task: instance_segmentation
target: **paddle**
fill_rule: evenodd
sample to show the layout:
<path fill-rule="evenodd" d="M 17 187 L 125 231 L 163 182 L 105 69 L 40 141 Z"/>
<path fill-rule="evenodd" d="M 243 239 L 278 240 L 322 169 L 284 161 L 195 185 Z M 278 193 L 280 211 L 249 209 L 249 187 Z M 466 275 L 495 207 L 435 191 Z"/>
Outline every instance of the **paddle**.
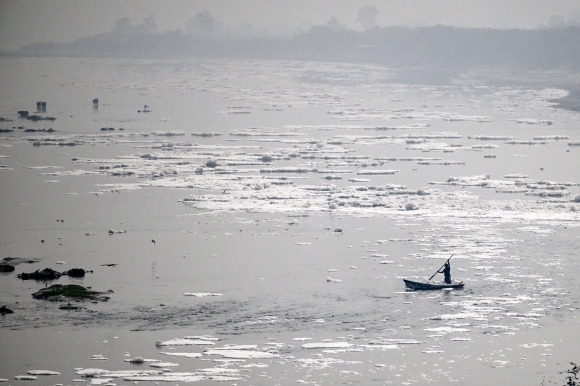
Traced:
<path fill-rule="evenodd" d="M 430 277 L 428 281 L 429 281 L 442 269 L 453 256 L 455 254 L 452 254 L 444 264 Z"/>

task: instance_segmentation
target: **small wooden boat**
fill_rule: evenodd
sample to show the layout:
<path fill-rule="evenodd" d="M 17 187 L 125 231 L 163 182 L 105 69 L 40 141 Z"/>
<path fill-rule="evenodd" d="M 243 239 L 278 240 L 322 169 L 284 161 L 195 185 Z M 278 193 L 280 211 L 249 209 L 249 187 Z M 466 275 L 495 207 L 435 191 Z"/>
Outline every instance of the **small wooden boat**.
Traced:
<path fill-rule="evenodd" d="M 415 290 L 429 290 L 452 289 L 461 289 L 464 287 L 464 283 L 462 282 L 453 281 L 449 284 L 442 282 L 428 282 L 424 281 L 420 282 L 404 279 L 403 279 L 407 288 Z"/>

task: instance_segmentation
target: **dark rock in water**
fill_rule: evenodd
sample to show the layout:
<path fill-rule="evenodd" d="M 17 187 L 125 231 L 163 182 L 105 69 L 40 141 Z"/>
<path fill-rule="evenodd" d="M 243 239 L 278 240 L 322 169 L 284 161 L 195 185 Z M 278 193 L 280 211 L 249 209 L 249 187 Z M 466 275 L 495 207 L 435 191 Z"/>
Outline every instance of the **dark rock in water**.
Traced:
<path fill-rule="evenodd" d="M 82 286 L 73 284 L 67 285 L 56 284 L 40 290 L 32 294 L 33 298 L 38 299 L 54 301 L 75 300 L 108 301 L 109 297 L 105 296 L 100 292 L 90 290 Z"/>
<path fill-rule="evenodd" d="M 74 269 L 69 269 L 69 270 L 62 273 L 64 275 L 68 275 L 69 277 L 76 278 L 83 278 L 87 272 L 91 272 L 89 271 L 85 271 L 84 269 L 80 268 L 72 268 Z"/>
<path fill-rule="evenodd" d="M 55 280 L 61 277 L 61 273 L 55 271 L 50 268 L 44 268 L 46 269 L 36 271 L 31 273 L 22 273 L 18 275 L 18 278 L 25 280 L 38 280 L 42 281 Z"/>
<path fill-rule="evenodd" d="M 51 117 L 49 116 L 45 117 L 37 115 L 28 115 L 22 117 L 32 121 L 45 121 L 43 120 L 49 121 L 53 121 L 57 119 L 55 117 Z"/>
<path fill-rule="evenodd" d="M 81 278 L 85 276 L 85 274 L 93 271 L 87 271 L 81 268 L 74 268 L 67 271 L 61 273 L 50 268 L 44 268 L 46 269 L 36 271 L 31 273 L 22 273 L 18 275 L 18 278 L 25 280 L 36 280 L 43 281 L 54 280 L 58 279 L 63 275 L 67 275 L 73 278 Z"/>
<path fill-rule="evenodd" d="M 6 306 L 2 306 L 1 308 L 0 306 L 0 315 L 11 314 L 15 312 L 13 311 L 12 310 L 7 308 Z"/>
<path fill-rule="evenodd" d="M 47 129 L 36 129 L 28 128 L 24 130 L 27 133 L 43 132 L 47 132 L 50 133 L 55 132 L 55 130 L 51 128 Z"/>
<path fill-rule="evenodd" d="M 11 265 L 2 263 L 0 263 L 0 272 L 13 272 L 15 269 L 15 267 Z"/>

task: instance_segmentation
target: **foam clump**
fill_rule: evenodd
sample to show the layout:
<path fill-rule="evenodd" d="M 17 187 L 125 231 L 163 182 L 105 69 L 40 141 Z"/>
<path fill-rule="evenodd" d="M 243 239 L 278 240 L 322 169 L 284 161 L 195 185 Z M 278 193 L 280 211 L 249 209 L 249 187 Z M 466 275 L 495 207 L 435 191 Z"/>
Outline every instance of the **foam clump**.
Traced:
<path fill-rule="evenodd" d="M 219 349 L 211 349 L 204 351 L 204 355 L 218 355 L 224 358 L 235 359 L 270 359 L 277 358 L 279 355 L 273 353 L 253 350 L 235 349 L 221 348 Z"/>
<path fill-rule="evenodd" d="M 191 358 L 199 358 L 203 356 L 201 353 L 178 352 L 161 352 L 159 353 L 164 355 L 171 356 L 180 357 Z"/>
<path fill-rule="evenodd" d="M 184 296 L 189 296 L 202 298 L 203 297 L 216 297 L 223 296 L 223 294 L 219 293 L 207 293 L 199 292 L 197 293 L 184 293 Z"/>
<path fill-rule="evenodd" d="M 351 343 L 345 342 L 315 342 L 311 343 L 306 343 L 302 345 L 302 348 L 307 349 L 340 349 L 349 348 L 353 346 Z"/>
<path fill-rule="evenodd" d="M 193 337 L 191 338 L 187 337 L 182 339 L 177 338 L 165 341 L 157 341 L 155 346 L 176 346 L 197 345 L 214 345 L 215 343 L 209 339 L 197 338 Z"/>
<path fill-rule="evenodd" d="M 179 364 L 178 363 L 166 362 L 154 362 L 149 364 L 150 367 L 159 368 L 169 368 L 179 366 Z"/>
<path fill-rule="evenodd" d="M 41 376 L 60 375 L 61 375 L 60 372 L 48 370 L 30 370 L 26 372 L 28 375 Z"/>

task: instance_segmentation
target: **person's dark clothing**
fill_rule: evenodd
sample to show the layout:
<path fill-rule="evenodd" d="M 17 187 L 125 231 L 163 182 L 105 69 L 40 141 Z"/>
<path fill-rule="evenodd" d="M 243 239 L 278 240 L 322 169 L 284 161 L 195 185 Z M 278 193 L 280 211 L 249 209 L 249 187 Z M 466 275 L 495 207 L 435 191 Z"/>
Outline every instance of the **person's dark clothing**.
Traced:
<path fill-rule="evenodd" d="M 451 263 L 447 262 L 444 267 L 441 271 L 437 271 L 440 273 L 443 273 L 445 277 L 444 280 L 446 284 L 451 284 L 450 264 Z"/>

